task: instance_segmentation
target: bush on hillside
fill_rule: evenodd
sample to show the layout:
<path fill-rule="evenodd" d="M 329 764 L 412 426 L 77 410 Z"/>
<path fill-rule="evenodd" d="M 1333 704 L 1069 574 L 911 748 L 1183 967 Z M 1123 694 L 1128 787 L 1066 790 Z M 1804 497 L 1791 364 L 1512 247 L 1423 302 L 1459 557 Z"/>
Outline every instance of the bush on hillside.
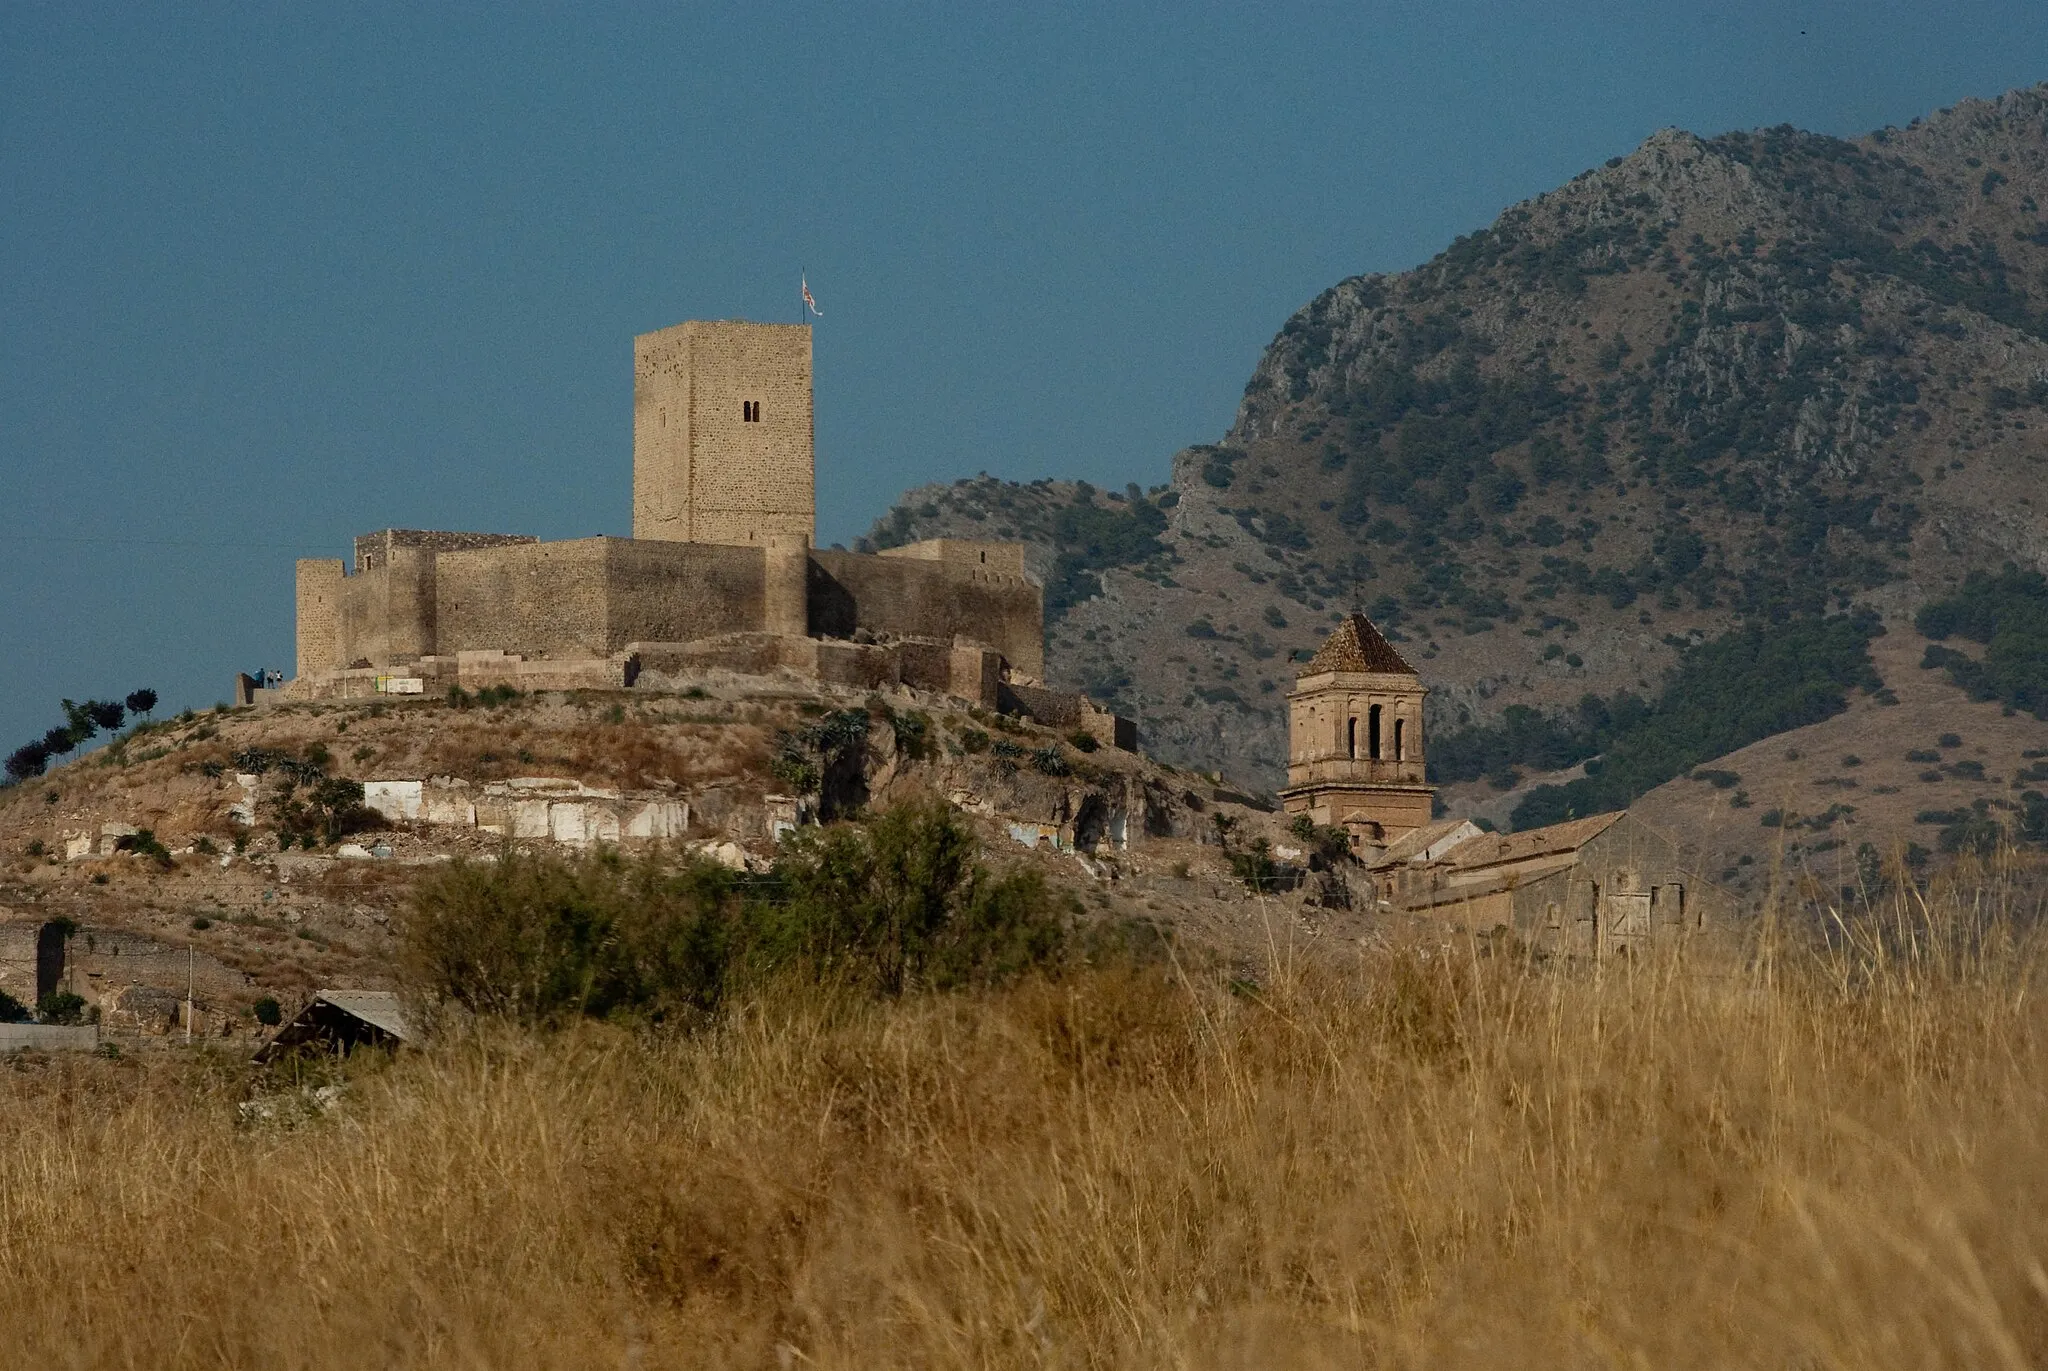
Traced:
<path fill-rule="evenodd" d="M 714 1016 L 733 994 L 777 979 L 834 984 L 877 995 L 998 983 L 1058 961 L 1066 942 L 1065 912 L 1035 872 L 992 873 L 982 864 L 976 835 L 946 805 L 937 801 L 893 807 L 863 824 L 840 824 L 798 835 L 766 878 L 748 878 L 699 859 L 676 866 L 656 854 L 630 857 L 609 850 L 573 859 L 509 852 L 493 865 L 458 864 L 428 878 L 416 892 L 401 944 L 406 976 L 428 999 L 519 1022 L 555 1026 L 584 1016 L 689 1024 Z"/>
<path fill-rule="evenodd" d="M 1561 786 L 1540 786 L 1516 805 L 1512 826 L 1524 829 L 1625 807 L 1641 794 L 1709 760 L 1766 737 L 1832 717 L 1846 708 L 1849 688 L 1880 689 L 1867 646 L 1882 629 L 1872 613 L 1859 614 L 1743 627 L 1689 651 L 1669 673 L 1657 698 L 1648 705 L 1622 694 L 1609 706 L 1591 696 L 1581 705 L 1577 746 L 1597 745 L 1585 777 Z M 1551 742 L 1554 736 L 1531 727 L 1503 735 Z"/>
<path fill-rule="evenodd" d="M 654 1020 L 692 1017 L 718 1008 L 738 919 L 737 878 L 723 867 L 699 861 L 671 871 L 650 860 L 631 861 L 609 851 L 573 860 L 508 850 L 493 865 L 458 863 L 420 883 L 403 933 L 401 963 L 408 978 L 432 1000 L 451 1002 L 473 1013 L 533 1024 L 557 1024 L 585 1016 L 632 1015 Z"/>
<path fill-rule="evenodd" d="M 1975 699 L 1996 700 L 2048 720 L 2048 577 L 2008 564 L 1998 575 L 1972 571 L 1956 595 L 1927 603 L 1919 612 L 1914 623 L 1921 633 L 1936 641 L 1928 648 L 1921 665 L 1930 669 L 1945 668 L 1951 680 Z M 1940 644 L 1955 636 L 1984 646 L 1979 657 Z"/>

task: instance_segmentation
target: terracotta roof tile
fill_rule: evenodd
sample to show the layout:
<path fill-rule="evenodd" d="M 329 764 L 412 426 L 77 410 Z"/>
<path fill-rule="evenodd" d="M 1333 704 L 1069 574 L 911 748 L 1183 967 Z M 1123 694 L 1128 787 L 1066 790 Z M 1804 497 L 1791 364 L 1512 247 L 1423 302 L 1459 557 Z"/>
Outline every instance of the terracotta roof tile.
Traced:
<path fill-rule="evenodd" d="M 1333 671 L 1415 675 L 1414 670 L 1365 616 L 1355 613 L 1344 618 L 1329 635 L 1309 663 L 1298 672 L 1298 677 Z"/>
<path fill-rule="evenodd" d="M 1607 813 L 1511 834 L 1491 835 L 1470 839 L 1450 850 L 1441 860 L 1448 865 L 1461 868 L 1478 868 L 1498 863 L 1524 860 L 1547 854 L 1576 851 L 1623 817 L 1625 810 Z"/>

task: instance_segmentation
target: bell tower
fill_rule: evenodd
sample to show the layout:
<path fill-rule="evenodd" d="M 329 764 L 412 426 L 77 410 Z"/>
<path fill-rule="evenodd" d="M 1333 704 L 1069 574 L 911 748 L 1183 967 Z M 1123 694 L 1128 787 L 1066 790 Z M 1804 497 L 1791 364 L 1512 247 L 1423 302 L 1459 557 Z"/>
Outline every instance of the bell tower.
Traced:
<path fill-rule="evenodd" d="M 1355 845 L 1383 846 L 1431 822 L 1434 788 L 1426 782 L 1421 710 L 1427 690 L 1413 669 L 1365 616 L 1355 613 L 1342 620 L 1299 674 L 1289 698 L 1289 783 L 1281 793 L 1285 811 L 1349 830 Z"/>

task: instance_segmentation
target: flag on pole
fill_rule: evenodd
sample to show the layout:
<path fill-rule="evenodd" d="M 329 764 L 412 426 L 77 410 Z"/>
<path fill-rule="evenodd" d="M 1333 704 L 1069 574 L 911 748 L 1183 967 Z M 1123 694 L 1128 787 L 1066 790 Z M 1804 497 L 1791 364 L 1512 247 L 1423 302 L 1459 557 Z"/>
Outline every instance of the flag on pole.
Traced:
<path fill-rule="evenodd" d="M 822 318 L 822 313 L 817 307 L 814 299 L 808 288 L 807 277 L 800 273 L 801 292 L 803 302 L 813 316 Z"/>

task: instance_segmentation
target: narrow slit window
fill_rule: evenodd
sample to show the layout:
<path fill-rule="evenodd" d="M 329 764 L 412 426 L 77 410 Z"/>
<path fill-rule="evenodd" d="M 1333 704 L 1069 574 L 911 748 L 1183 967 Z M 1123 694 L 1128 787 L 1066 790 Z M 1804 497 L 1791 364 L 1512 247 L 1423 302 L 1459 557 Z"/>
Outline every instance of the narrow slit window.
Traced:
<path fill-rule="evenodd" d="M 1405 760 L 1405 720 L 1397 717 L 1394 722 L 1393 742 L 1394 758 L 1398 761 Z"/>
<path fill-rule="evenodd" d="M 743 422 L 756 423 L 761 421 L 761 401 L 743 401 Z"/>
<path fill-rule="evenodd" d="M 1355 759 L 1358 755 L 1357 744 L 1357 720 L 1354 716 L 1347 721 L 1347 733 L 1346 744 L 1348 757 Z"/>
<path fill-rule="evenodd" d="M 1368 741 L 1370 758 L 1375 760 L 1381 758 L 1381 736 L 1382 706 L 1375 704 L 1370 707 L 1368 723 Z"/>

